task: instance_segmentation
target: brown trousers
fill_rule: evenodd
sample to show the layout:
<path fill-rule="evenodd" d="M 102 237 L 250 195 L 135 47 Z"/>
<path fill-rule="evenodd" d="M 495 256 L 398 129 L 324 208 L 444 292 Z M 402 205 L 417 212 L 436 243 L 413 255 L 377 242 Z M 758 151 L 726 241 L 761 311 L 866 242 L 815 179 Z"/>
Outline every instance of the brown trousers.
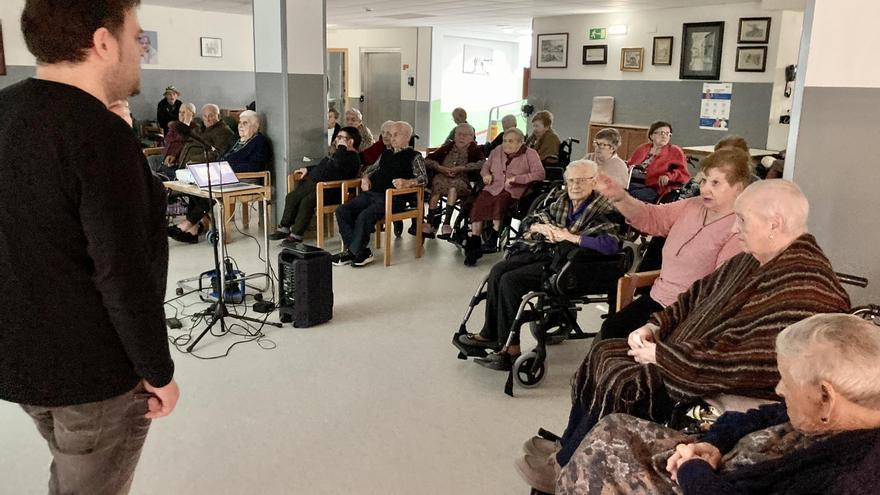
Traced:
<path fill-rule="evenodd" d="M 40 433 L 47 442 L 53 458 L 50 468 L 49 494 L 102 495 L 128 494 L 135 470 L 151 421 L 145 417 L 148 396 L 141 384 L 128 392 L 106 400 L 72 406 L 48 407 L 25 405 L 20 406 L 34 421 Z"/>

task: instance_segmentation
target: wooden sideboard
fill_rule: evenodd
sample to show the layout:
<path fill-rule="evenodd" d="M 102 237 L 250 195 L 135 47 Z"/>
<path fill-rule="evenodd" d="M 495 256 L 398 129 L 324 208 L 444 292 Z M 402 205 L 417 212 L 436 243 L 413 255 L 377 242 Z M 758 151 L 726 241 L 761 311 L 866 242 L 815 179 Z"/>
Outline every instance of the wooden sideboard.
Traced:
<path fill-rule="evenodd" d="M 647 135 L 648 126 L 642 126 L 622 124 L 602 124 L 590 123 L 588 127 L 587 140 L 587 151 L 592 153 L 594 136 L 602 129 L 607 128 L 614 128 L 620 133 L 621 139 L 621 143 L 618 149 L 617 153 L 623 160 L 627 160 L 635 149 L 641 144 L 649 142 Z"/>

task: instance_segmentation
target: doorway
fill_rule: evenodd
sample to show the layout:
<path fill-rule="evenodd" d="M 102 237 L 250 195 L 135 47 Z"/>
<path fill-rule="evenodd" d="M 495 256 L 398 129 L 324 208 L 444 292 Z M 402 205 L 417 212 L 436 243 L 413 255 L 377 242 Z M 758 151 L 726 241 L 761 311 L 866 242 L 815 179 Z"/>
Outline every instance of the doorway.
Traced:
<path fill-rule="evenodd" d="M 401 56 L 399 49 L 373 50 L 361 52 L 361 110 L 364 116 L 364 123 L 373 133 L 377 140 L 381 124 L 388 120 L 397 121 L 401 119 L 401 88 L 400 84 Z"/>
<path fill-rule="evenodd" d="M 329 48 L 327 53 L 328 61 L 327 66 L 328 88 L 328 109 L 336 109 L 342 118 L 348 107 L 348 49 Z"/>

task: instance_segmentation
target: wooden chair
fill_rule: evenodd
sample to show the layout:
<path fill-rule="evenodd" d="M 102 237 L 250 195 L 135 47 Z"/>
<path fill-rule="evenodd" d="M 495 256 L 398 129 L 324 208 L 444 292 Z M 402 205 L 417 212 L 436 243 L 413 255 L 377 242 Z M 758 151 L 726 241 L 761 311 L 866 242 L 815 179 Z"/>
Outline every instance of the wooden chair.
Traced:
<path fill-rule="evenodd" d="M 635 296 L 635 293 L 638 289 L 651 286 L 659 276 L 660 272 L 658 269 L 653 271 L 628 273 L 618 280 L 616 310 L 618 312 L 631 303 Z"/>
<path fill-rule="evenodd" d="M 145 148 L 144 147 L 143 152 L 145 156 L 146 157 L 158 155 L 164 155 L 166 147 L 151 147 L 149 148 Z"/>
<path fill-rule="evenodd" d="M 382 237 L 385 236 L 384 261 L 384 266 L 390 266 L 392 245 L 391 240 L 393 222 L 410 218 L 415 219 L 416 227 L 416 258 L 421 258 L 423 251 L 423 235 L 422 231 L 423 223 L 424 186 L 417 186 L 415 187 L 396 189 L 392 188 L 386 190 L 385 211 L 385 217 L 376 222 L 376 248 L 382 248 Z M 417 197 L 415 204 L 415 208 L 395 213 L 392 212 L 393 197 L 415 193 Z M 385 225 L 385 232 L 381 230 L 383 225 Z"/>
<path fill-rule="evenodd" d="M 318 182 L 316 186 L 316 243 L 318 247 L 324 248 L 325 238 L 325 234 L 331 236 L 335 234 L 334 230 L 335 222 L 335 212 L 341 205 L 346 203 L 352 197 L 357 195 L 360 190 L 361 178 L 356 178 L 347 180 Z M 339 190 L 340 203 L 335 204 L 327 204 L 326 201 L 327 192 L 333 190 Z"/>
<path fill-rule="evenodd" d="M 225 200 L 224 209 L 226 218 L 224 219 L 225 237 L 224 241 L 228 243 L 231 238 L 231 229 L 228 228 L 234 218 L 235 210 L 238 204 L 242 204 L 242 222 L 244 227 L 247 228 L 249 224 L 249 209 L 252 202 L 261 200 L 262 196 L 258 194 L 238 196 Z M 267 199 L 267 208 L 271 208 L 271 194 L 272 190 L 271 175 L 270 171 L 263 171 L 259 172 L 244 172 L 235 174 L 240 181 L 251 179 L 259 179 L 262 186 L 268 186 L 269 193 Z M 271 219 L 271 210 L 269 209 L 267 213 Z"/>

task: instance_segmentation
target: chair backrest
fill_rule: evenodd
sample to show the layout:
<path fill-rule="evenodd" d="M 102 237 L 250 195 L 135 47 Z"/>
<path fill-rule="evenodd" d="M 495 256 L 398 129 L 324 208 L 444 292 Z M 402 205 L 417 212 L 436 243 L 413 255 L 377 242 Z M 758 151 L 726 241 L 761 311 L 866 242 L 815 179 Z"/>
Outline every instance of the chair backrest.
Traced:
<path fill-rule="evenodd" d="M 653 270 L 655 271 L 630 273 L 624 275 L 618 280 L 617 291 L 617 300 L 616 311 L 620 311 L 629 304 L 631 303 L 634 298 L 636 291 L 641 288 L 651 286 L 660 274 L 660 270 Z"/>
<path fill-rule="evenodd" d="M 144 155 L 148 157 L 151 156 L 160 155 L 164 155 L 165 151 L 165 147 L 151 147 L 147 148 L 144 148 L 143 151 Z"/>

